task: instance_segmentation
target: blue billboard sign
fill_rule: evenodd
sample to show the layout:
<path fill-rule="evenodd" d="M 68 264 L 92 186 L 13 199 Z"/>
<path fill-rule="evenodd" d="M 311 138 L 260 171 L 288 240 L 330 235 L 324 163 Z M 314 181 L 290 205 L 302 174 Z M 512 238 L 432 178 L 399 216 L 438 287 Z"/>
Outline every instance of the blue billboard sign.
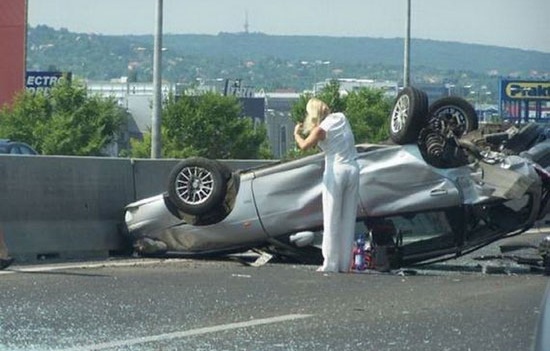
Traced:
<path fill-rule="evenodd" d="M 550 81 L 515 81 L 503 80 L 501 84 L 501 96 L 503 100 L 543 100 L 550 101 Z"/>
<path fill-rule="evenodd" d="M 61 72 L 35 71 L 26 71 L 26 90 L 30 92 L 45 92 L 49 91 L 52 87 L 60 81 L 64 79 L 71 79 L 71 73 Z"/>
<path fill-rule="evenodd" d="M 504 120 L 515 120 L 519 122 L 526 122 L 530 121 L 539 122 L 546 122 L 550 121 L 550 81 L 513 80 L 501 79 L 499 86 L 499 96 L 500 114 Z"/>

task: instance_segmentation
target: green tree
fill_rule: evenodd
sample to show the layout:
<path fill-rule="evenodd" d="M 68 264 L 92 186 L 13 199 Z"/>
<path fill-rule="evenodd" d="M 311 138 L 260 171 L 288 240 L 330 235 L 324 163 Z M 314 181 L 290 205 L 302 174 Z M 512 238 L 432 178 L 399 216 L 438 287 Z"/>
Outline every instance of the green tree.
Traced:
<path fill-rule="evenodd" d="M 391 99 L 385 96 L 383 90 L 364 88 L 344 94 L 340 94 L 340 86 L 337 81 L 333 81 L 316 94 L 307 93 L 300 96 L 299 101 L 292 106 L 291 116 L 295 123 L 302 122 L 306 114 L 306 105 L 308 100 L 314 96 L 327 103 L 332 111 L 339 111 L 344 113 L 348 119 L 352 128 L 357 143 L 376 143 L 386 140 L 389 136 L 388 125 L 389 127 L 389 116 L 391 109 L 392 103 Z M 288 157 L 294 157 L 298 154 L 303 154 L 303 152 L 292 151 Z M 305 151 L 306 154 L 312 153 Z"/>
<path fill-rule="evenodd" d="M 3 137 L 27 142 L 42 154 L 57 155 L 102 156 L 107 145 L 116 139 L 117 134 L 126 120 L 126 113 L 118 107 L 114 99 L 88 95 L 87 90 L 83 83 L 63 80 L 48 92 L 40 92 L 36 93 L 24 92 L 18 95 L 11 106 L 4 106 L 0 112 L 0 135 Z"/>
<path fill-rule="evenodd" d="M 347 104 L 347 95 L 340 94 L 340 83 L 336 80 L 332 80 L 329 84 L 319 91 L 316 97 L 328 104 L 332 111 L 338 112 L 345 112 Z"/>
<path fill-rule="evenodd" d="M 266 128 L 262 125 L 254 123 L 252 119 L 241 117 L 241 107 L 237 98 L 213 93 L 207 93 L 200 96 L 190 96 L 184 95 L 177 98 L 170 97 L 163 106 L 161 132 L 163 157 L 174 158 L 184 158 L 194 156 L 200 156 L 215 159 L 242 159 L 265 158 L 271 157 L 269 150 Z M 146 133 L 143 141 L 131 140 L 132 149 L 130 152 L 132 157 L 149 157 L 151 141 L 150 133 Z"/>
<path fill-rule="evenodd" d="M 389 117 L 392 106 L 392 100 L 384 95 L 384 91 L 379 89 L 370 89 L 364 88 L 346 95 L 346 106 L 344 111 L 353 129 L 355 137 L 357 143 L 377 143 L 389 139 Z"/>

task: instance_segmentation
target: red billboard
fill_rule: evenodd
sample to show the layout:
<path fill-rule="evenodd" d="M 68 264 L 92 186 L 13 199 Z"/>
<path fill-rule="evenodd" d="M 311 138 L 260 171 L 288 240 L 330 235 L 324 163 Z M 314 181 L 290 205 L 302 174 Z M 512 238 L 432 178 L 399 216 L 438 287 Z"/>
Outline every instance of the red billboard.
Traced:
<path fill-rule="evenodd" d="M 24 90 L 25 84 L 26 57 L 25 53 L 26 43 L 26 22 L 27 0 L 0 0 L 0 43 L 2 43 L 2 53 L 0 56 L 0 108 L 7 103 L 11 103 L 16 94 Z"/>

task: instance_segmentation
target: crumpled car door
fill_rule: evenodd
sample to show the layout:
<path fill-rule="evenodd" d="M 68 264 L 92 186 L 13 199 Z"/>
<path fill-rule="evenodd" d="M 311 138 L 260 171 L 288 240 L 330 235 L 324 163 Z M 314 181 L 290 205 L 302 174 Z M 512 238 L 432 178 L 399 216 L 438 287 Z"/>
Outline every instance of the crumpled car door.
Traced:
<path fill-rule="evenodd" d="M 360 194 L 362 205 L 368 216 L 380 217 L 395 214 L 426 211 L 457 206 L 461 205 L 461 197 L 460 192 L 453 180 L 458 172 L 468 172 L 468 169 L 452 169 L 448 170 L 435 168 L 427 164 L 423 159 L 417 145 L 404 145 L 378 149 L 374 151 L 361 154 L 358 161 L 361 167 Z"/>

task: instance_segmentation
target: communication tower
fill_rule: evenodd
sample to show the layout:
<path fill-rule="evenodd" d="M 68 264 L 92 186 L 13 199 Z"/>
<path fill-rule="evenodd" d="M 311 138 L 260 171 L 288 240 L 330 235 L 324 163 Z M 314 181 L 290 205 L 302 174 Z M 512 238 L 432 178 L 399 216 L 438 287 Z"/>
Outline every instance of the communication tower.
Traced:
<path fill-rule="evenodd" d="M 248 15 L 248 11 L 246 11 L 245 14 L 244 31 L 245 34 L 248 34 L 249 32 L 249 26 Z"/>

